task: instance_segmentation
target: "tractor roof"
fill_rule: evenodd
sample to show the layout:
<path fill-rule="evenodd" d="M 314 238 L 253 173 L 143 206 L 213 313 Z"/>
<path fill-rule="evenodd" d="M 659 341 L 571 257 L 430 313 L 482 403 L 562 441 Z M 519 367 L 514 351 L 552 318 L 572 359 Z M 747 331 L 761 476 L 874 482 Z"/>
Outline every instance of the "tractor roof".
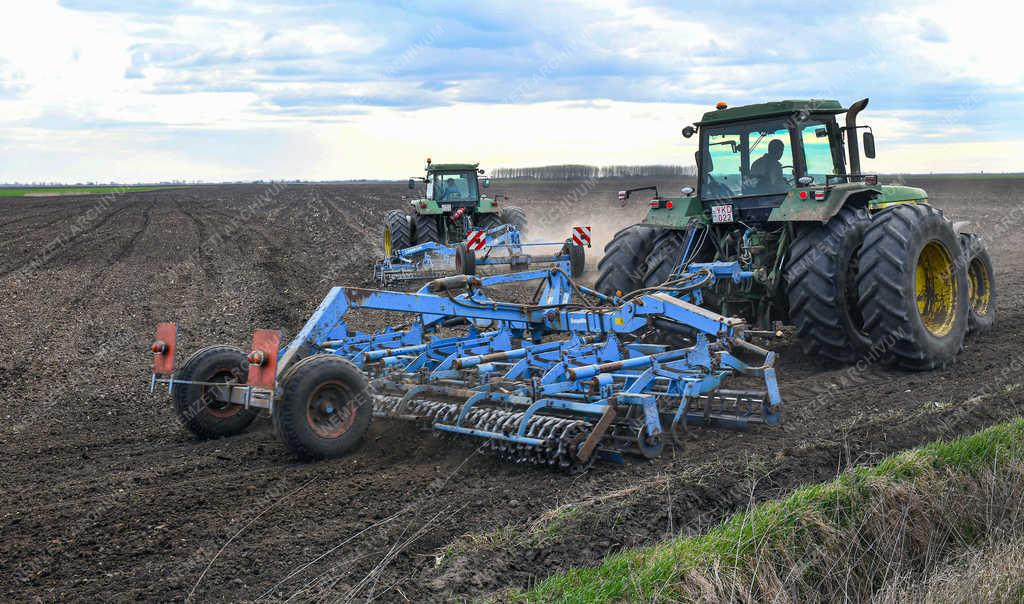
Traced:
<path fill-rule="evenodd" d="M 479 163 L 469 164 L 471 163 L 450 163 L 446 164 L 429 164 L 426 170 L 432 172 L 437 171 L 444 171 L 477 170 Z"/>
<path fill-rule="evenodd" d="M 707 125 L 792 114 L 798 112 L 839 114 L 846 111 L 839 102 L 834 100 L 810 99 L 806 100 L 786 100 L 719 109 L 705 113 L 698 125 Z"/>

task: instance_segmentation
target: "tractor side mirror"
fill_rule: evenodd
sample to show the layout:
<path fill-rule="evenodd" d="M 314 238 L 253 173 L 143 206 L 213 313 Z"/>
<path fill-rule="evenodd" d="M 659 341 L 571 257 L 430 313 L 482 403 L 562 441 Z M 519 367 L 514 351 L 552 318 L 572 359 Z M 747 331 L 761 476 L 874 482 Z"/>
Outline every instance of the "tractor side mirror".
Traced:
<path fill-rule="evenodd" d="M 686 138 L 690 138 L 696 133 L 696 129 L 692 126 L 687 126 L 682 129 L 682 135 Z"/>
<path fill-rule="evenodd" d="M 872 132 L 868 131 L 863 134 L 863 141 L 864 153 L 867 158 L 875 158 L 876 156 L 874 137 Z"/>
<path fill-rule="evenodd" d="M 415 183 L 413 178 L 410 178 L 408 181 L 408 188 L 411 190 L 415 188 Z"/>
<path fill-rule="evenodd" d="M 483 178 L 482 184 L 483 188 L 489 188 L 490 186 L 490 180 L 489 178 L 485 178 L 484 180 Z"/>

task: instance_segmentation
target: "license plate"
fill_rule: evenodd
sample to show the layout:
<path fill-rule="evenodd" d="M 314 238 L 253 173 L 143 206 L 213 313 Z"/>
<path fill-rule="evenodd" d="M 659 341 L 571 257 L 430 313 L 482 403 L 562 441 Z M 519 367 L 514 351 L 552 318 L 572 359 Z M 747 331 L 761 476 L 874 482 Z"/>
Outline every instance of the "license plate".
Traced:
<path fill-rule="evenodd" d="M 730 223 L 734 221 L 733 216 L 733 207 L 730 205 L 711 206 L 712 218 L 713 223 Z"/>
<path fill-rule="evenodd" d="M 442 203 L 441 208 L 443 212 L 451 212 L 452 208 L 452 204 L 443 204 Z"/>

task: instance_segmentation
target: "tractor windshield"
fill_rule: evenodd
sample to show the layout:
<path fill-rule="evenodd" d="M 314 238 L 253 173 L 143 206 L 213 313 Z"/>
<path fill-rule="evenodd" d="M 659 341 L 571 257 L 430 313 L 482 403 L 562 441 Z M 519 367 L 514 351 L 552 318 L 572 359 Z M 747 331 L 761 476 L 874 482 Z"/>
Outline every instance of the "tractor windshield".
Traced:
<path fill-rule="evenodd" d="M 454 202 L 475 201 L 479 199 L 476 172 L 434 172 L 431 179 L 433 199 L 439 202 Z"/>
<path fill-rule="evenodd" d="M 782 194 L 792 187 L 795 181 L 793 167 L 790 133 L 786 119 L 780 119 L 730 124 L 702 129 L 704 155 L 701 164 L 701 197 L 705 199 L 729 198 L 751 195 L 765 195 Z"/>

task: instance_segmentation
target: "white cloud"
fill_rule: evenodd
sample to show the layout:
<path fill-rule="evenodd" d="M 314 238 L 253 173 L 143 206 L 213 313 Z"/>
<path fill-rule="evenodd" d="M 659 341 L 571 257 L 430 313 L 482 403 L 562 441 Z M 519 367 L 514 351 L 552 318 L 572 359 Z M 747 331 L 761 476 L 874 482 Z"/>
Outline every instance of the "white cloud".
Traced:
<path fill-rule="evenodd" d="M 785 4 L 776 12 L 751 4 L 637 6 L 636 2 L 548 2 L 525 13 L 518 4 L 466 2 L 395 7 L 248 1 L 194 0 L 178 11 L 128 4 L 76 11 L 42 0 L 7 9 L 0 49 L 0 180 L 52 179 L 279 178 L 402 177 L 429 155 L 484 162 L 487 166 L 556 163 L 691 162 L 692 151 L 677 132 L 718 99 L 735 104 L 798 96 L 874 99 L 864 118 L 878 133 L 880 170 L 906 170 L 924 163 L 944 172 L 983 164 L 991 170 L 1017 170 L 1020 155 L 989 154 L 981 140 L 996 139 L 1003 150 L 1013 149 L 1024 107 L 1024 66 L 1017 59 L 1016 20 L 1003 13 L 950 1 L 841 12 L 844 22 L 861 34 L 837 40 L 820 33 L 836 26 L 834 14 L 804 14 L 797 37 L 778 32 L 800 7 Z M 933 154 L 929 149 L 966 143 L 960 153 Z"/>

